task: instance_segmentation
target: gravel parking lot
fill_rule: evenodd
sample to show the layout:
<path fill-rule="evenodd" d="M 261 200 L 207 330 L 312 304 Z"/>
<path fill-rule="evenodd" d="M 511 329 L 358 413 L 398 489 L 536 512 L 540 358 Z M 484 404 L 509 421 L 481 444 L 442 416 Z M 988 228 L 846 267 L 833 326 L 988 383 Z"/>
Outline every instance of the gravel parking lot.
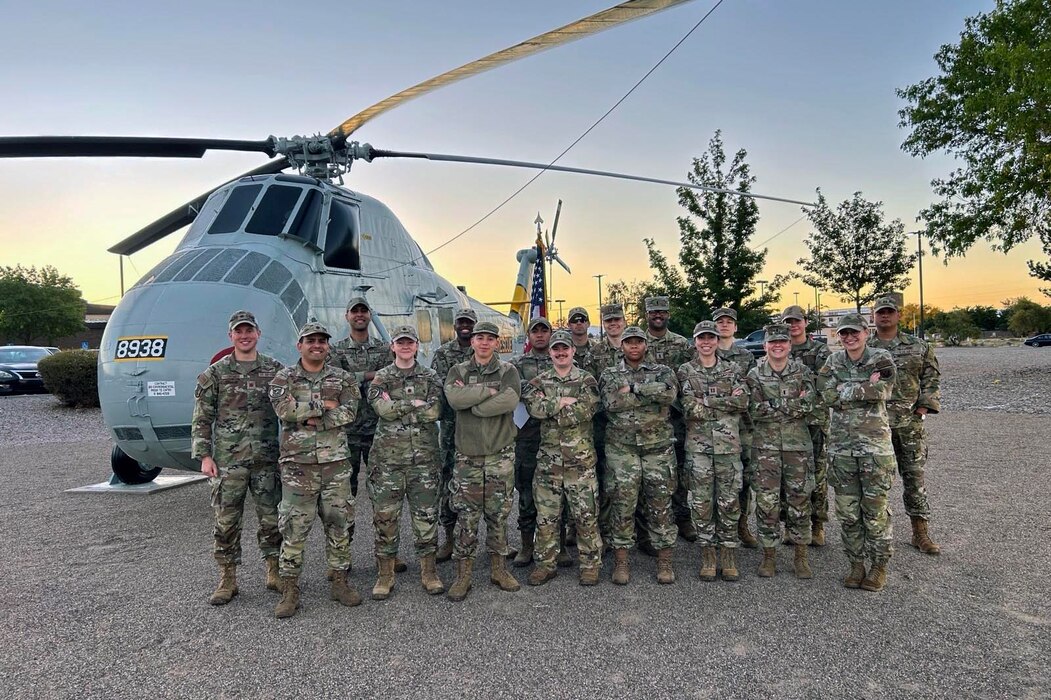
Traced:
<path fill-rule="evenodd" d="M 506 696 L 557 698 L 626 696 L 656 698 L 816 697 L 1043 698 L 1051 696 L 1051 585 L 1042 568 L 1051 561 L 1048 500 L 1039 487 L 1048 477 L 1047 445 L 1051 443 L 1051 349 L 1009 348 L 942 348 L 943 413 L 928 420 L 932 438 L 928 485 L 934 510 L 932 533 L 944 548 L 941 557 L 927 557 L 912 549 L 898 485 L 892 493 L 896 548 L 887 589 L 879 595 L 840 587 L 846 564 L 833 523 L 827 548 L 810 550 L 815 579 L 805 583 L 791 577 L 791 555 L 783 551 L 776 579 L 756 578 L 759 554 L 744 550 L 739 583 L 703 583 L 696 577 L 700 551 L 680 540 L 675 557 L 677 584 L 657 586 L 654 560 L 634 553 L 631 585 L 612 586 L 608 560 L 599 587 L 585 589 L 565 570 L 549 585 L 505 594 L 487 583 L 488 560 L 480 555 L 470 598 L 460 605 L 422 592 L 407 523 L 403 527 L 403 556 L 410 562 L 391 599 L 348 610 L 327 599 L 320 527 L 312 532 L 300 615 L 280 622 L 271 616 L 277 595 L 264 590 L 252 515 L 248 513 L 240 595 L 229 606 L 214 608 L 205 602 L 218 577 L 210 555 L 208 488 L 202 483 L 151 496 L 65 494 L 65 489 L 107 479 L 110 442 L 98 411 L 60 409 L 50 396 L 0 397 L 0 505 L 7 552 L 0 597 L 0 695 L 7 697 L 265 697 L 316 696 L 419 698 Z M 365 594 L 374 582 L 371 515 L 363 489 L 358 511 L 352 581 Z M 453 567 L 443 563 L 439 572 L 448 584 Z"/>

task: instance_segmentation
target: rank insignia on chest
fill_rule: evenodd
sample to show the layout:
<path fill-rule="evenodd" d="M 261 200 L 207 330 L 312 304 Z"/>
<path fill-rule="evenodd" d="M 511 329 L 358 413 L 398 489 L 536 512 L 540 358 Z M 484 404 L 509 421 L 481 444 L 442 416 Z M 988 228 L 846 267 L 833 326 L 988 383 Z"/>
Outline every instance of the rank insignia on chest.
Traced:
<path fill-rule="evenodd" d="M 247 389 L 250 390 L 254 390 L 255 388 L 255 383 L 254 381 L 251 381 L 247 382 Z"/>
<path fill-rule="evenodd" d="M 708 389 L 708 395 L 713 396 L 717 395 L 718 391 L 717 387 L 713 386 L 709 386 Z"/>
<path fill-rule="evenodd" d="M 664 353 L 662 352 L 656 352 L 655 355 L 656 359 L 661 360 L 665 359 L 664 358 Z"/>
<path fill-rule="evenodd" d="M 790 389 L 786 387 L 782 387 L 780 392 L 782 397 L 788 397 L 792 394 Z"/>
<path fill-rule="evenodd" d="M 404 388 L 404 393 L 409 396 L 415 395 L 414 394 L 414 387 L 410 385 L 405 387 Z"/>
<path fill-rule="evenodd" d="M 477 384 L 478 382 L 478 377 L 476 376 L 469 376 L 468 379 L 468 384 Z"/>

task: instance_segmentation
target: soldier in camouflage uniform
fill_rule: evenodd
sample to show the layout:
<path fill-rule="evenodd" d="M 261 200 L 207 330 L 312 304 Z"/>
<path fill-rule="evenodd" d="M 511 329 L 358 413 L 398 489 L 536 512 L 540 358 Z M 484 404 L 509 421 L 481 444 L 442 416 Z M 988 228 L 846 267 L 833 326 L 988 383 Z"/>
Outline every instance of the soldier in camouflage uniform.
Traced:
<path fill-rule="evenodd" d="M 621 350 L 621 338 L 626 325 L 622 305 L 617 303 L 602 305 L 600 310 L 603 329 L 605 334 L 603 338 L 593 343 L 591 349 L 591 369 L 596 379 L 600 379 L 602 371 L 620 362 L 623 356 Z M 595 448 L 597 455 L 597 472 L 599 487 L 599 526 L 606 547 L 608 548 L 612 540 L 610 525 L 611 514 L 610 507 L 610 492 L 613 486 L 607 483 L 607 463 L 605 451 L 605 438 L 608 418 L 601 404 L 593 419 Z"/>
<path fill-rule="evenodd" d="M 436 571 L 437 530 L 439 497 L 440 459 L 437 421 L 441 412 L 442 388 L 435 371 L 419 364 L 416 360 L 419 340 L 416 330 L 410 326 L 394 328 L 391 336 L 395 362 L 377 372 L 369 387 L 368 400 L 378 416 L 372 458 L 367 481 L 369 495 L 373 505 L 378 577 L 371 597 L 382 600 L 388 598 L 394 586 L 394 566 L 400 538 L 400 523 L 403 499 L 408 499 L 417 555 L 421 563 L 421 581 L 428 594 L 439 594 L 445 591 Z"/>
<path fill-rule="evenodd" d="M 598 383 L 592 375 L 574 366 L 574 345 L 571 333 L 560 331 L 553 335 L 550 348 L 553 367 L 542 372 L 527 384 L 523 396 L 531 416 L 540 421 L 541 437 L 538 465 L 534 478 L 533 491 L 537 510 L 536 567 L 529 579 L 530 585 L 540 585 L 555 577 L 560 525 L 565 500 L 576 524 L 578 546 L 580 554 L 580 585 L 597 585 L 601 559 L 602 544 L 598 530 L 596 460 L 593 442 L 592 418 L 599 404 Z"/>
<path fill-rule="evenodd" d="M 816 393 L 814 374 L 800 362 L 789 358 L 791 344 L 788 325 L 772 324 L 765 327 L 765 347 L 767 355 L 748 373 L 749 409 L 753 422 L 753 454 L 755 461 L 756 514 L 758 538 L 765 554 L 757 572 L 762 577 L 773 577 L 776 572 L 776 552 L 781 540 L 781 519 L 783 514 L 789 539 L 794 545 L 794 572 L 799 579 L 813 578 L 807 555 L 807 547 L 811 539 L 810 493 L 813 487 L 813 445 L 807 423 Z"/>
<path fill-rule="evenodd" d="M 533 560 L 535 531 L 537 514 L 532 487 L 537 464 L 537 455 L 540 444 L 540 422 L 531 416 L 518 431 L 515 443 L 515 487 L 518 493 L 518 521 L 522 546 L 512 563 L 516 567 L 525 567 Z M 552 365 L 548 347 L 552 332 L 551 324 L 545 317 L 536 317 L 528 323 L 528 336 L 529 350 L 511 360 L 511 364 L 517 369 L 522 383 L 522 392 L 530 381 Z"/>
<path fill-rule="evenodd" d="M 442 562 L 452 558 L 456 514 L 451 505 L 451 482 L 455 459 L 455 419 L 456 413 L 449 405 L 443 394 L 442 402 L 440 442 L 442 465 L 440 489 L 439 523 L 445 532 L 445 543 L 437 550 L 436 560 Z M 469 360 L 472 356 L 471 336 L 477 320 L 477 313 L 472 308 L 461 308 L 456 311 L 454 317 L 454 327 L 457 337 L 440 346 L 432 359 L 431 367 L 437 373 L 439 382 L 443 385 L 452 366 Z"/>
<path fill-rule="evenodd" d="M 644 362 L 647 336 L 639 327 L 629 327 L 623 334 L 623 360 L 604 370 L 600 378 L 600 394 L 608 417 L 607 442 L 607 479 L 611 504 L 611 538 L 615 556 L 613 583 L 624 585 L 631 579 L 627 555 L 635 540 L 634 514 L 641 488 L 648 523 L 657 549 L 657 581 L 668 585 L 675 580 L 671 557 L 676 538 L 676 530 L 671 510 L 671 500 L 676 484 L 676 469 L 673 445 L 674 438 L 670 420 L 670 407 L 678 396 L 678 385 L 672 370 L 666 366 Z"/>
<path fill-rule="evenodd" d="M 499 342 L 499 329 L 493 322 L 481 321 L 475 325 L 472 337 L 473 358 L 451 368 L 443 388 L 450 407 L 457 411 L 455 440 L 457 457 L 453 478 L 453 507 L 457 512 L 454 554 L 458 567 L 457 578 L 448 591 L 448 597 L 455 601 L 464 601 L 470 589 L 480 519 L 485 517 L 491 569 L 490 581 L 505 591 L 517 591 L 521 587 L 506 568 L 507 545 L 506 524 L 512 507 L 514 468 L 514 442 L 517 431 L 512 416 L 521 396 L 521 381 L 515 366 L 500 360 L 496 352 Z"/>
<path fill-rule="evenodd" d="M 892 297 L 882 297 L 874 304 L 876 333 L 868 339 L 868 346 L 885 349 L 891 353 L 896 364 L 897 378 L 893 394 L 887 404 L 897 468 L 903 480 L 904 505 L 912 525 L 912 545 L 924 553 L 934 555 L 940 554 L 940 546 L 932 540 L 929 534 L 930 507 L 925 486 L 925 468 L 928 452 L 927 437 L 924 422 L 926 415 L 940 413 L 940 374 L 938 362 L 932 346 L 918 337 L 901 332 L 899 328 L 900 314 L 896 300 Z"/>
<path fill-rule="evenodd" d="M 829 420 L 829 410 L 818 393 L 814 398 L 812 410 L 806 421 L 813 446 L 814 474 L 815 485 L 811 494 L 812 546 L 825 546 L 825 524 L 828 520 L 828 489 L 826 448 Z M 805 312 L 801 307 L 793 305 L 786 308 L 782 315 L 782 322 L 788 326 L 791 344 L 791 359 L 801 362 L 816 376 L 831 353 L 827 344 L 808 338 L 806 330 L 807 322 Z"/>
<path fill-rule="evenodd" d="M 266 564 L 266 587 L 272 590 L 279 589 L 278 558 L 281 543 L 277 511 L 280 495 L 277 467 L 278 451 L 277 418 L 267 398 L 268 385 L 282 366 L 278 361 L 256 351 L 261 332 L 252 313 L 238 310 L 229 319 L 229 333 L 234 351 L 212 365 L 198 377 L 191 431 L 191 457 L 201 462 L 201 471 L 211 478 L 211 502 L 215 516 L 213 553 L 221 569 L 220 583 L 208 601 L 213 605 L 227 604 L 237 593 L 236 568 L 241 560 L 241 536 L 244 505 L 247 493 L 251 490 L 259 523 L 258 544 Z"/>
<path fill-rule="evenodd" d="M 280 556 L 280 569 L 283 596 L 274 613 L 279 619 L 296 615 L 299 601 L 299 579 L 302 569 L 304 547 L 318 511 L 325 527 L 327 560 L 331 585 L 330 597 L 347 606 L 360 605 L 361 597 L 347 582 L 346 575 L 351 565 L 350 528 L 354 518 L 354 497 L 350 486 L 351 470 L 345 426 L 353 422 L 360 402 L 360 392 L 355 378 L 344 371 L 326 364 L 330 334 L 323 325 L 312 321 L 301 328 L 297 347 L 301 359 L 295 366 L 282 369 L 270 384 L 269 396 L 281 424 L 280 467 L 283 494 L 279 509 L 279 523 L 283 539 Z"/>
<path fill-rule="evenodd" d="M 702 548 L 702 562 L 699 575 L 703 581 L 714 581 L 717 573 L 716 547 L 720 553 L 723 580 L 736 581 L 739 577 L 734 554 L 737 542 L 742 474 L 740 435 L 740 415 L 747 410 L 748 400 L 743 376 L 736 364 L 717 355 L 718 334 L 714 322 L 702 320 L 693 328 L 697 358 L 680 365 L 677 372 L 681 401 L 687 424 L 685 448 L 687 463 L 690 470 L 688 502 Z"/>
<path fill-rule="evenodd" d="M 595 364 L 594 350 L 599 342 L 589 337 L 590 317 L 586 308 L 579 306 L 570 309 L 567 319 L 568 327 L 571 334 L 574 350 L 574 365 L 598 378 L 599 371 Z"/>
<path fill-rule="evenodd" d="M 742 444 L 741 457 L 743 469 L 742 488 L 740 494 L 740 517 L 738 525 L 738 536 L 743 546 L 754 549 L 759 543 L 752 534 L 748 525 L 748 518 L 751 507 L 752 483 L 754 475 L 754 466 L 751 462 L 752 452 L 752 425 L 750 415 L 746 412 L 741 414 L 740 439 Z M 743 377 L 757 364 L 751 352 L 736 345 L 734 341 L 737 328 L 737 311 L 729 308 L 718 308 L 713 311 L 712 319 L 715 323 L 719 334 L 717 354 L 721 359 L 737 363 Z"/>
<path fill-rule="evenodd" d="M 867 323 L 859 314 L 847 314 L 839 322 L 837 332 L 844 349 L 832 353 L 819 373 L 817 386 L 825 402 L 832 409 L 828 449 L 830 460 L 829 480 L 835 491 L 836 514 L 841 526 L 843 544 L 852 568 L 843 583 L 847 587 L 879 592 L 885 585 L 887 564 L 892 553 L 892 532 L 887 495 L 892 483 L 895 464 L 886 404 L 893 391 L 896 372 L 893 358 L 886 350 L 866 347 Z M 865 569 L 866 555 L 872 564 L 867 574 Z"/>

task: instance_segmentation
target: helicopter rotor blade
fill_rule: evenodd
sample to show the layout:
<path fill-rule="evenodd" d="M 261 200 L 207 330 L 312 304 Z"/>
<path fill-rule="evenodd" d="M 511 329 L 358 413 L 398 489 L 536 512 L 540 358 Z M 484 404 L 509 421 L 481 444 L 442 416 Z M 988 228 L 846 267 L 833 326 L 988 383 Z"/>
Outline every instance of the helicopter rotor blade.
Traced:
<path fill-rule="evenodd" d="M 443 87 L 503 65 L 617 26 L 690 1 L 686 0 L 628 0 L 617 5 L 561 27 L 547 32 L 454 69 L 392 95 L 351 117 L 327 134 L 338 142 L 343 141 L 371 119 L 413 99 Z"/>
<path fill-rule="evenodd" d="M 562 206 L 562 201 L 563 200 L 559 199 L 557 205 L 553 223 L 551 231 L 551 241 L 550 246 L 554 246 L 557 233 L 557 229 L 561 210 Z"/>
<path fill-rule="evenodd" d="M 572 274 L 570 267 L 566 264 L 557 253 L 552 254 L 551 258 L 561 266 L 567 273 Z"/>
<path fill-rule="evenodd" d="M 269 139 L 261 141 L 189 138 L 86 136 L 22 136 L 0 138 L 0 158 L 75 157 L 147 157 L 170 158 L 201 158 L 207 150 L 249 151 L 266 153 L 270 157 L 274 156 L 273 143 Z"/>

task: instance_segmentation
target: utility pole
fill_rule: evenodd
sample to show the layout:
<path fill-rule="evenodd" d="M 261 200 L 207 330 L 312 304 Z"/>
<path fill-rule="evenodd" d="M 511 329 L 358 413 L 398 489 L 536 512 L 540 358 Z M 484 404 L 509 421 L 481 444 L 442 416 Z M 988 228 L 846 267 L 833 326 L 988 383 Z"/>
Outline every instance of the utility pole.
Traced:
<path fill-rule="evenodd" d="M 553 300 L 559 305 L 558 327 L 561 328 L 565 326 L 565 323 L 563 315 L 562 305 L 567 300 L 563 299 L 557 299 Z"/>
<path fill-rule="evenodd" d="M 918 252 L 918 270 L 919 292 L 919 321 L 917 330 L 917 334 L 922 340 L 925 335 L 925 330 L 924 325 L 925 321 L 923 288 L 923 276 L 922 259 L 923 255 L 922 242 L 923 230 L 911 232 L 917 236 Z"/>
<path fill-rule="evenodd" d="M 768 281 L 764 280 L 756 280 L 756 282 L 760 285 L 761 289 L 760 294 L 760 298 L 766 297 L 765 296 L 765 287 Z"/>
<path fill-rule="evenodd" d="M 795 302 L 794 302 L 797 307 L 799 304 L 799 293 L 797 290 L 795 293 L 794 291 Z"/>
<path fill-rule="evenodd" d="M 593 275 L 598 281 L 598 291 L 599 313 L 599 321 L 600 339 L 604 337 L 604 331 L 601 318 L 603 302 L 602 297 L 602 278 L 606 275 L 602 274 Z"/>
<path fill-rule="evenodd" d="M 814 288 L 815 294 L 815 311 L 818 328 L 818 332 L 823 332 L 824 328 L 823 323 L 821 318 L 820 307 L 820 294 L 817 288 Z"/>

